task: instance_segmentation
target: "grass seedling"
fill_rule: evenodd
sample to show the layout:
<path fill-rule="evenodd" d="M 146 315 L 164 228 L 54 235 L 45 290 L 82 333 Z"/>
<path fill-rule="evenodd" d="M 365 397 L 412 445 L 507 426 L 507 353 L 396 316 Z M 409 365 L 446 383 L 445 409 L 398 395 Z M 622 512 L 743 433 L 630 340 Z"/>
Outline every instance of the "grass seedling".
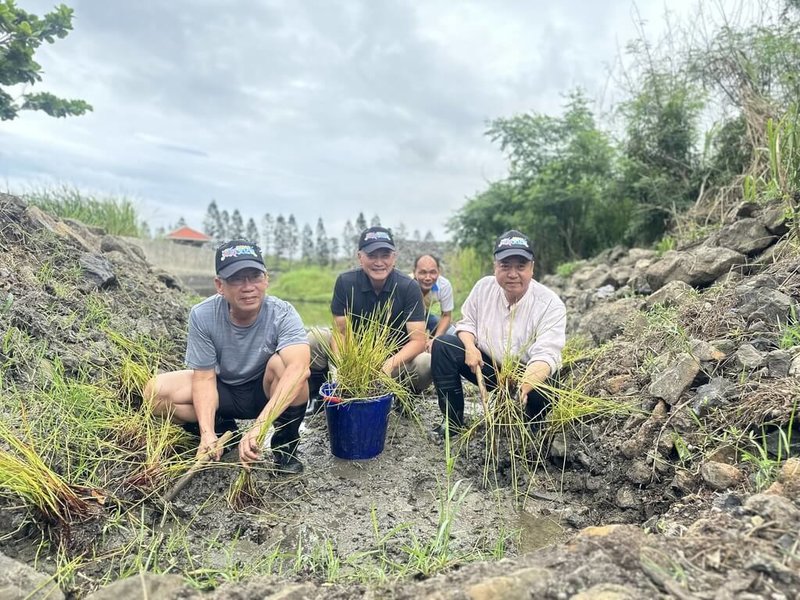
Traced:
<path fill-rule="evenodd" d="M 259 496 L 253 480 L 253 472 L 251 467 L 247 466 L 242 469 L 232 484 L 227 494 L 227 500 L 229 505 L 236 510 L 240 510 L 259 501 Z M 270 411 L 266 418 L 257 424 L 259 428 L 256 441 L 259 448 L 264 448 L 267 440 L 267 435 L 277 418 L 290 403 L 292 398 L 296 396 L 301 386 L 306 385 L 306 379 L 298 379 L 293 381 L 287 394 L 282 398 L 276 398 L 269 402 L 275 402 L 274 410 Z"/>
<path fill-rule="evenodd" d="M 0 419 L 0 437 L 10 446 L 10 451 L 0 450 L 0 486 L 21 498 L 54 522 L 67 526 L 71 521 L 83 518 L 90 513 L 91 504 L 61 477 L 45 464 L 41 457 L 32 446 L 24 441 L 4 422 Z"/>

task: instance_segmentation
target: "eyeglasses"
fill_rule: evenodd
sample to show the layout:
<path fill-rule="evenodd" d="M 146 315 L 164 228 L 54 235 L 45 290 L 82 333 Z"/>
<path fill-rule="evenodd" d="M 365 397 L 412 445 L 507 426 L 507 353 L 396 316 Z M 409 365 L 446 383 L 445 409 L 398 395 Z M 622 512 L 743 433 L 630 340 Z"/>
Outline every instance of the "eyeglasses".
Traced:
<path fill-rule="evenodd" d="M 248 281 L 253 284 L 258 284 L 264 282 L 266 278 L 266 274 L 262 272 L 255 272 L 257 273 L 243 274 L 235 274 L 223 280 L 229 285 L 234 286 L 239 286 L 244 285 L 246 281 Z"/>

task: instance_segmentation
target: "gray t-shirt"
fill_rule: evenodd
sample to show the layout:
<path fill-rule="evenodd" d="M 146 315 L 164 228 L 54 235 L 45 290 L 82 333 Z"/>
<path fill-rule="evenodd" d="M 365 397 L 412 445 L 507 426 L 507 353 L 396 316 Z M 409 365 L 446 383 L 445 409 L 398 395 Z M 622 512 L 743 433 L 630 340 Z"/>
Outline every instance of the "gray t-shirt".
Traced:
<path fill-rule="evenodd" d="M 230 321 L 228 302 L 220 295 L 215 295 L 194 306 L 190 313 L 185 363 L 189 369 L 205 370 L 214 368 L 220 380 L 230 385 L 240 385 L 263 375 L 268 360 L 275 353 L 288 346 L 296 344 L 309 344 L 301 319 L 295 308 L 287 302 L 271 296 L 266 296 L 256 321 L 247 327 L 238 326 Z"/>

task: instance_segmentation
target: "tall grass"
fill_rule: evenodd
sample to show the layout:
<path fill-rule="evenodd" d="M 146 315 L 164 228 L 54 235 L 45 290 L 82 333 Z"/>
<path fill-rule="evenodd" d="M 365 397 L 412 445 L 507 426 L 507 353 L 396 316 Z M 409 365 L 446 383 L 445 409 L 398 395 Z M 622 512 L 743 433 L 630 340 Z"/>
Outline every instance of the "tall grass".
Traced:
<path fill-rule="evenodd" d="M 139 219 L 133 203 L 125 197 L 97 197 L 81 191 L 75 187 L 64 184 L 58 186 L 35 189 L 21 195 L 25 201 L 57 217 L 75 219 L 87 225 L 100 227 L 110 234 L 134 237 L 140 237 L 144 232 L 144 225 Z"/>

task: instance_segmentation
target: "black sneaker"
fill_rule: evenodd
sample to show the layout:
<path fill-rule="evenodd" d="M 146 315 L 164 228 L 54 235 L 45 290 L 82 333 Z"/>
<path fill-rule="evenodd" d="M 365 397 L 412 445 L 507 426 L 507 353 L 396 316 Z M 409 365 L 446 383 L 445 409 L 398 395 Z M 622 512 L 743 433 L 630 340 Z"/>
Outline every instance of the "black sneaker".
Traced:
<path fill-rule="evenodd" d="M 275 473 L 279 475 L 300 475 L 304 470 L 304 465 L 296 456 L 280 452 L 273 453 Z"/>
<path fill-rule="evenodd" d="M 443 422 L 438 425 L 433 427 L 433 431 L 432 432 L 435 439 L 443 442 L 446 438 L 446 432 L 445 423 Z M 454 424 L 449 424 L 449 433 L 450 439 L 454 439 L 467 431 L 467 427 L 463 425 L 459 426 Z"/>

